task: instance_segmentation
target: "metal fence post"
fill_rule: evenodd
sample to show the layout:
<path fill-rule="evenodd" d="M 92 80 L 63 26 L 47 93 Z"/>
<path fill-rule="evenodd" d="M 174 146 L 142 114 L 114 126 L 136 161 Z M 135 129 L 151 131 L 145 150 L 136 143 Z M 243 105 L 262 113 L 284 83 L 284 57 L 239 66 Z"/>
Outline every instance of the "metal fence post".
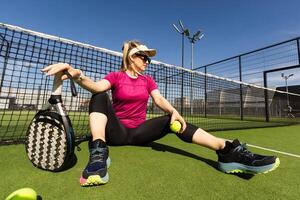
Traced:
<path fill-rule="evenodd" d="M 243 110 L 243 91 L 242 84 L 240 84 L 240 119 L 243 120 L 243 113 L 244 115 Z M 239 78 L 242 83 L 242 67 L 241 60 L 241 56 L 239 56 Z"/>
<path fill-rule="evenodd" d="M 297 39 L 297 43 L 298 57 L 298 65 L 300 65 L 300 51 L 299 38 Z"/>
<path fill-rule="evenodd" d="M 167 100 L 167 94 L 168 96 L 167 90 L 168 86 L 167 88 L 168 83 L 168 79 L 167 74 L 166 72 L 165 83 L 165 92 L 164 96 Z"/>
<path fill-rule="evenodd" d="M 207 68 L 205 65 L 205 70 L 204 85 L 204 116 L 206 119 L 207 115 L 207 75 L 206 77 L 207 73 Z"/>
<path fill-rule="evenodd" d="M 269 107 L 268 96 L 268 92 L 265 88 L 264 92 L 265 102 L 265 118 L 266 122 L 269 122 Z M 264 87 L 267 88 L 267 74 L 264 70 L 263 75 L 264 83 Z"/>

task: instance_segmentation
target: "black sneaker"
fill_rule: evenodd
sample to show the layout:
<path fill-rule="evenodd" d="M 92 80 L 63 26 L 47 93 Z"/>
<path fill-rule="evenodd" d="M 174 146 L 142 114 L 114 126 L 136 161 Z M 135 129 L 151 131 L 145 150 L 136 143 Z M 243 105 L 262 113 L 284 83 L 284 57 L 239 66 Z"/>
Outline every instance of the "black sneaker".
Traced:
<path fill-rule="evenodd" d="M 226 173 L 249 173 L 254 174 L 267 173 L 274 170 L 279 166 L 280 162 L 279 158 L 272 156 L 265 156 L 251 153 L 246 147 L 246 144 L 241 144 L 237 139 L 232 142 L 227 141 L 224 149 L 216 151 L 218 157 L 219 169 Z"/>
<path fill-rule="evenodd" d="M 106 143 L 99 139 L 94 141 L 89 141 L 89 148 L 90 156 L 89 161 L 81 176 L 80 181 L 81 186 L 88 186 L 104 184 L 108 182 L 109 178 L 109 176 L 107 170 L 110 164 L 110 158 L 108 157 L 109 153 L 109 150 L 106 144 Z"/>

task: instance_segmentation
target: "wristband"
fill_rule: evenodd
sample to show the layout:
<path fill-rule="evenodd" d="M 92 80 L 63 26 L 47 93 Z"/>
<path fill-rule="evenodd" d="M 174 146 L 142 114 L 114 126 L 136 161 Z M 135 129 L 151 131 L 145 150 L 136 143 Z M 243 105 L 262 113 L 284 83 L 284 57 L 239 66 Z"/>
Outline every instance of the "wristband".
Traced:
<path fill-rule="evenodd" d="M 82 81 L 82 80 L 84 76 L 83 72 L 81 71 L 83 70 L 80 70 L 80 74 L 79 77 L 76 78 L 77 81 Z"/>

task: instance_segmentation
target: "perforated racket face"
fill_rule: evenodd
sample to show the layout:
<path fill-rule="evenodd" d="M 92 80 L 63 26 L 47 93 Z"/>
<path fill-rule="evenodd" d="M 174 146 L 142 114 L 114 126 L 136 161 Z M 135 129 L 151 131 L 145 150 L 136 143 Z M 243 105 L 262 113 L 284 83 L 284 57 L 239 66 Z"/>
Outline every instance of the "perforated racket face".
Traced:
<path fill-rule="evenodd" d="M 67 148 L 67 139 L 65 130 L 62 121 L 58 120 L 60 119 L 58 114 L 53 112 L 47 112 L 40 114 L 42 115 L 37 114 L 34 119 L 31 123 L 28 129 L 26 139 L 26 150 L 28 157 L 33 164 L 38 167 L 44 169 L 52 171 L 58 171 L 62 166 L 64 164 L 68 149 Z"/>

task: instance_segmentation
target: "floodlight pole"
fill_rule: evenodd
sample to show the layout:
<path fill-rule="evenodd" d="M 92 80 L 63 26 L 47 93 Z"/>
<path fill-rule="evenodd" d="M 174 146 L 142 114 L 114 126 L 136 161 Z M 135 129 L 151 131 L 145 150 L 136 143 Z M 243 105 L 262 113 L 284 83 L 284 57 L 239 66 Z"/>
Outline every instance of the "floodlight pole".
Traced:
<path fill-rule="evenodd" d="M 192 116 L 193 114 L 193 74 L 191 74 L 191 79 L 190 86 L 191 84 L 190 93 L 190 111 Z M 191 42 L 191 70 L 195 69 L 194 68 L 194 42 Z"/>
<path fill-rule="evenodd" d="M 282 77 L 285 81 L 286 90 L 287 94 L 286 92 L 287 104 L 287 108 L 290 109 L 289 97 L 288 92 L 288 79 L 294 75 L 295 74 L 290 74 L 287 76 L 284 75 L 284 73 L 281 74 Z"/>
<path fill-rule="evenodd" d="M 182 57 L 181 64 L 182 68 L 184 68 L 184 38 L 185 36 L 189 37 L 189 30 L 184 28 L 183 24 L 181 20 L 179 20 L 179 24 L 181 29 L 181 31 L 174 23 L 173 26 L 178 33 L 181 34 L 182 38 L 182 45 L 181 43 L 182 50 L 181 55 L 182 53 L 181 59 Z M 181 80 L 182 78 L 181 85 L 181 105 L 180 114 L 183 115 L 183 103 L 184 105 L 183 98 L 183 94 L 184 86 L 183 88 L 184 81 L 183 83 L 184 76 L 184 72 L 182 69 L 182 75 Z"/>
<path fill-rule="evenodd" d="M 202 31 L 197 31 L 192 37 L 188 37 L 189 40 L 191 44 L 191 70 L 195 69 L 194 68 L 194 46 L 195 42 L 201 39 L 201 38 L 205 35 L 200 32 Z M 192 116 L 193 114 L 193 78 L 192 80 L 193 74 L 191 74 L 191 79 L 190 86 L 191 84 L 190 93 L 190 112 Z"/>

